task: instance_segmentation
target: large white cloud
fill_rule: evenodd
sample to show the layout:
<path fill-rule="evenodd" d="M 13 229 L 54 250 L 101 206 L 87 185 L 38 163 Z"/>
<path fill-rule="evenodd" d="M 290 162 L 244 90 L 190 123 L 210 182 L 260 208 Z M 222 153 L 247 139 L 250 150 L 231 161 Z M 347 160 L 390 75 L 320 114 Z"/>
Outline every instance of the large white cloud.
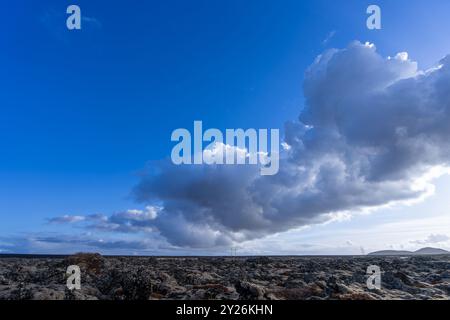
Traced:
<path fill-rule="evenodd" d="M 354 42 L 344 49 L 327 51 L 316 59 L 305 75 L 304 90 L 306 105 L 298 120 L 285 124 L 285 149 L 281 152 L 280 171 L 276 176 L 260 176 L 258 169 L 253 166 L 213 166 L 209 165 L 175 166 L 168 163 L 161 164 L 156 172 L 143 178 L 133 191 L 138 201 L 162 206 L 156 216 L 146 222 L 174 245 L 193 247 L 211 247 L 252 239 L 302 226 L 328 221 L 340 212 L 353 212 L 401 201 L 410 201 L 425 196 L 432 188 L 430 181 L 437 169 L 449 167 L 450 156 L 450 57 L 444 58 L 435 69 L 424 71 L 418 70 L 417 63 L 409 60 L 406 53 L 401 53 L 392 58 L 381 58 L 373 45 Z"/>

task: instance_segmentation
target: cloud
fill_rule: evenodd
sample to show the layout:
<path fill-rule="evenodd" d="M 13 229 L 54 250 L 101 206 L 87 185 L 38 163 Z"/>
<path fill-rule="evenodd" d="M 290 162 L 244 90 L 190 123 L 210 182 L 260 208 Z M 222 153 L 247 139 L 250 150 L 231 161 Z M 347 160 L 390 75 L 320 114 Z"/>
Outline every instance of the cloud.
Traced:
<path fill-rule="evenodd" d="M 102 23 L 96 18 L 94 17 L 90 17 L 83 15 L 81 17 L 82 22 L 92 25 L 98 28 L 100 28 L 102 27 Z"/>
<path fill-rule="evenodd" d="M 93 239 L 77 237 L 57 236 L 41 236 L 33 238 L 33 242 L 38 242 L 52 244 L 63 244 L 65 245 L 70 244 L 76 246 L 85 246 L 100 249 L 117 249 L 138 250 L 142 250 L 147 249 L 152 247 L 148 240 L 143 239 L 138 241 L 132 240 L 127 241 L 123 240 L 113 240 Z"/>
<path fill-rule="evenodd" d="M 166 252 L 173 250 L 166 242 L 156 237 L 149 236 L 145 238 L 136 239 L 132 238 L 127 239 L 110 237 L 103 237 L 96 233 L 89 232 L 76 235 L 53 233 L 48 233 L 28 234 L 8 237 L 0 236 L 0 250 L 6 253 L 33 253 L 52 254 L 73 253 L 82 251 L 91 252 L 93 251 L 108 254 L 130 254 L 130 251 L 145 255 Z M 2 238 L 8 241 L 2 242 Z"/>
<path fill-rule="evenodd" d="M 67 45 L 71 42 L 70 32 L 66 26 L 66 20 L 69 16 L 69 14 L 66 14 L 66 9 L 62 10 L 54 8 L 49 8 L 42 13 L 42 14 L 38 16 L 39 21 L 42 25 L 45 30 L 53 37 L 57 40 Z M 81 26 L 82 30 L 99 31 L 102 29 L 102 25 L 101 21 L 96 18 L 92 16 L 87 16 L 82 7 L 81 12 Z"/>
<path fill-rule="evenodd" d="M 439 243 L 446 242 L 450 240 L 450 237 L 444 234 L 430 234 L 426 239 L 420 240 L 411 241 L 411 243 L 418 244 L 434 244 Z"/>
<path fill-rule="evenodd" d="M 74 223 L 78 222 L 83 221 L 87 218 L 86 217 L 77 215 L 63 215 L 65 216 L 56 217 L 48 219 L 49 223 L 63 224 L 66 223 Z"/>
<path fill-rule="evenodd" d="M 89 229 L 104 231 L 128 233 L 147 232 L 152 232 L 152 221 L 156 219 L 161 208 L 154 206 L 146 206 L 144 210 L 131 209 L 122 212 L 118 212 L 108 216 L 101 214 L 94 214 L 86 216 L 74 216 L 66 215 L 49 219 L 50 223 L 71 223 L 84 222 L 88 223 L 85 227 Z"/>
<path fill-rule="evenodd" d="M 348 240 L 346 240 L 345 243 L 347 246 L 353 246 L 356 245 L 352 242 L 354 241 Z"/>
<path fill-rule="evenodd" d="M 329 43 L 332 38 L 336 35 L 336 31 L 334 30 L 333 30 L 329 32 L 326 37 L 322 42 L 322 45 L 325 46 Z"/>
<path fill-rule="evenodd" d="M 154 213 L 126 212 L 100 217 L 89 227 L 116 232 L 134 232 L 149 231 L 157 233 L 173 245 L 192 248 L 204 248 L 231 245 L 304 226 L 328 222 L 358 211 L 373 209 L 396 203 L 407 203 L 421 199 L 433 192 L 432 179 L 449 170 L 450 152 L 450 56 L 442 59 L 437 67 L 426 71 L 418 70 L 417 63 L 410 60 L 405 52 L 386 58 L 379 55 L 374 45 L 355 42 L 345 48 L 328 50 L 318 57 L 306 72 L 303 88 L 306 104 L 297 121 L 290 121 L 285 124 L 284 148 L 280 151 L 280 170 L 276 176 L 261 176 L 256 166 L 238 166 L 204 165 L 176 166 L 167 161 L 157 162 L 132 191 L 137 201 L 159 209 Z"/>

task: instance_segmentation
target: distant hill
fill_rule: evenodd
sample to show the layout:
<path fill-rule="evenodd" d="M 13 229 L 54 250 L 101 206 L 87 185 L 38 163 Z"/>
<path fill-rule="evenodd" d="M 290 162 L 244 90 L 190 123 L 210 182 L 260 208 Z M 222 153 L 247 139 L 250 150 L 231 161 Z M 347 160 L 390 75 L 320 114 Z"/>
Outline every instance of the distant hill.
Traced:
<path fill-rule="evenodd" d="M 368 255 L 381 255 L 386 256 L 403 255 L 412 255 L 415 253 L 410 251 L 391 250 L 381 250 L 383 251 L 378 251 L 369 253 Z"/>
<path fill-rule="evenodd" d="M 425 247 L 427 248 L 422 248 L 416 251 L 396 250 L 385 250 L 373 252 L 368 254 L 368 255 L 375 256 L 395 256 L 416 255 L 435 255 L 450 254 L 450 252 L 442 249 L 437 248 Z"/>
<path fill-rule="evenodd" d="M 442 249 L 429 247 L 428 247 L 417 250 L 417 251 L 414 252 L 414 254 L 424 255 L 431 254 L 449 254 L 450 252 Z"/>

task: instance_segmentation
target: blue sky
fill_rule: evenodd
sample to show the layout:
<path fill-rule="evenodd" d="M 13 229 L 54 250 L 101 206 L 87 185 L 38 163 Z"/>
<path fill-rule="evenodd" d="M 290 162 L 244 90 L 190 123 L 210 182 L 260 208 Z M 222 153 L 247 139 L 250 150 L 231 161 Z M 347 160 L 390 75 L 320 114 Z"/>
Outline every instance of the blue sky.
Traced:
<path fill-rule="evenodd" d="M 0 24 L 0 113 L 0 234 L 7 240 L 38 234 L 67 234 L 77 237 L 86 230 L 77 227 L 49 224 L 47 219 L 65 215 L 111 214 L 135 208 L 142 209 L 143 204 L 136 202 L 131 193 L 146 165 L 168 157 L 173 146 L 169 136 L 175 128 L 191 128 L 194 120 L 202 120 L 207 128 L 283 128 L 285 121 L 297 119 L 305 103 L 302 88 L 305 71 L 321 53 L 330 48 L 344 48 L 354 40 L 375 43 L 380 56 L 394 56 L 398 52 L 407 51 L 412 60 L 418 61 L 420 69 L 428 69 L 450 52 L 450 43 L 446 39 L 450 26 L 448 1 L 375 1 L 382 9 L 382 30 L 372 31 L 366 28 L 366 9 L 370 1 L 142 1 L 134 3 L 97 1 L 76 1 L 82 12 L 82 31 L 68 31 L 65 25 L 67 1 L 19 1 L 0 5 L 3 14 Z M 388 217 L 372 214 L 365 220 L 351 219 L 328 228 L 328 238 L 343 226 L 360 230 L 363 225 L 384 223 Z M 288 235 L 280 241 L 294 243 L 307 241 L 304 231 Z M 142 236 L 126 234 L 114 236 L 127 241 Z M 447 233 L 430 230 L 417 235 L 423 239 L 429 233 Z M 30 251 L 25 243 L 14 250 Z M 74 245 L 59 250 L 77 250 Z"/>

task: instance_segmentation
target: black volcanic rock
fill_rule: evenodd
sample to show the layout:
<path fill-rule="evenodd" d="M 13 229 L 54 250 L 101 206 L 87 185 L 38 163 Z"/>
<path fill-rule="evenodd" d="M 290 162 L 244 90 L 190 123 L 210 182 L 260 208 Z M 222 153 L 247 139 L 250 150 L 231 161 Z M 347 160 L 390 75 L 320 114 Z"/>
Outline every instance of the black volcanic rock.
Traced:
<path fill-rule="evenodd" d="M 0 256 L 0 299 L 75 300 L 136 300 L 159 299 L 293 299 L 310 300 L 335 299 L 344 300 L 399 299 L 450 299 L 450 255 L 439 255 L 429 254 L 437 251 L 420 250 L 426 254 L 412 254 L 404 256 L 380 256 L 374 255 L 354 257 L 273 257 L 268 258 L 224 257 L 199 258 L 167 257 L 104 257 L 97 254 L 79 254 L 69 257 L 42 257 Z M 66 286 L 66 267 L 71 264 L 79 264 L 81 271 L 81 290 L 69 290 Z M 366 270 L 369 265 L 378 265 L 381 270 L 381 288 L 369 290 L 366 283 L 367 277 Z"/>

